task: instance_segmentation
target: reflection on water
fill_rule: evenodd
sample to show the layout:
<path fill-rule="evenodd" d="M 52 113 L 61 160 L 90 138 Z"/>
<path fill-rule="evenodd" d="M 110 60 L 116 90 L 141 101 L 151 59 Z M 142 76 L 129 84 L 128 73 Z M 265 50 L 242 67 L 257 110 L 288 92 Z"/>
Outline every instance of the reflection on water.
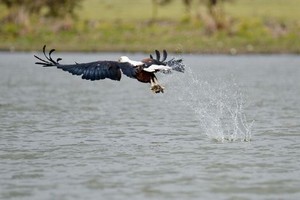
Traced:
<path fill-rule="evenodd" d="M 124 76 L 121 82 L 107 80 L 94 82 L 84 81 L 63 71 L 35 66 L 32 53 L 0 53 L 0 199 L 96 199 L 100 197 L 104 199 L 270 199 L 298 199 L 300 195 L 300 157 L 299 153 L 300 119 L 300 95 L 299 90 L 300 60 L 299 56 L 208 56 L 184 55 L 185 62 L 190 67 L 186 74 L 158 75 L 159 80 L 166 86 L 166 93 L 157 95 L 151 93 L 148 85 L 139 83 Z M 82 62 L 103 59 L 117 59 L 121 54 L 60 54 L 64 62 Z M 230 137 L 237 141 L 231 142 L 219 142 Z M 132 54 L 133 59 L 139 59 L 145 55 Z M 249 142 L 241 142 L 245 137 L 252 140 Z M 250 124 L 254 120 L 253 128 Z"/>

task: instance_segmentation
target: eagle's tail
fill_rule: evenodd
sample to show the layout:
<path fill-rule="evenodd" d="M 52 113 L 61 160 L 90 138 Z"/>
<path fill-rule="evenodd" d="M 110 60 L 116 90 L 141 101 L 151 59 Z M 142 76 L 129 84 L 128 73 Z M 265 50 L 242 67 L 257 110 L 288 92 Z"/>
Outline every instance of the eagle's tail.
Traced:
<path fill-rule="evenodd" d="M 33 56 L 39 60 L 39 62 L 35 62 L 35 64 L 42 65 L 44 67 L 48 67 L 57 66 L 61 65 L 59 63 L 59 61 L 63 59 L 59 58 L 57 58 L 56 61 L 52 59 L 51 55 L 55 50 L 56 49 L 51 49 L 49 52 L 48 56 L 47 57 L 45 50 L 46 52 L 46 45 L 44 45 L 43 48 L 43 53 L 46 59 L 46 60 L 43 59 L 35 55 Z"/>

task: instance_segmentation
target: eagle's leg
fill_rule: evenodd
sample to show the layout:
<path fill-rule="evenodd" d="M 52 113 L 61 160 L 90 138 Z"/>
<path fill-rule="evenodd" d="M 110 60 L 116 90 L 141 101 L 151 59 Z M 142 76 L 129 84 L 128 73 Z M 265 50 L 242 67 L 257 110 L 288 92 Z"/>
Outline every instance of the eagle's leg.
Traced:
<path fill-rule="evenodd" d="M 151 86 L 150 88 L 152 91 L 155 86 L 155 83 L 153 79 L 150 79 L 150 82 Z"/>
<path fill-rule="evenodd" d="M 158 93 L 157 90 L 156 84 L 155 83 L 154 78 L 151 78 L 150 81 L 151 87 L 149 88 L 153 91 L 151 92 Z"/>
<path fill-rule="evenodd" d="M 161 93 L 159 92 L 164 93 L 164 87 L 161 86 L 158 82 L 157 78 L 155 77 L 154 76 L 152 81 L 152 79 L 150 80 L 151 86 L 151 90 L 155 93 Z"/>

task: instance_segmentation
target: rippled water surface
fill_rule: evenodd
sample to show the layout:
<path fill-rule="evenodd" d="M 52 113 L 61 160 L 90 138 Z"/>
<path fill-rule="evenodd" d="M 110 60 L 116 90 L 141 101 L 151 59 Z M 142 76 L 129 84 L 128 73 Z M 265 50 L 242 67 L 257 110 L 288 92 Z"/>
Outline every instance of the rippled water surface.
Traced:
<path fill-rule="evenodd" d="M 151 93 L 148 85 L 126 77 L 119 82 L 109 80 L 90 82 L 56 69 L 44 68 L 34 65 L 33 53 L 2 53 L 0 60 L 0 199 L 129 199 L 300 199 L 300 57 L 291 55 L 214 56 L 182 55 L 189 68 L 185 74 L 158 75 L 159 80 L 166 88 L 165 93 L 156 95 Z M 77 61 L 82 62 L 103 59 L 116 60 L 122 54 L 79 54 L 57 53 L 65 63 Z M 128 54 L 137 60 L 146 56 L 141 54 Z"/>

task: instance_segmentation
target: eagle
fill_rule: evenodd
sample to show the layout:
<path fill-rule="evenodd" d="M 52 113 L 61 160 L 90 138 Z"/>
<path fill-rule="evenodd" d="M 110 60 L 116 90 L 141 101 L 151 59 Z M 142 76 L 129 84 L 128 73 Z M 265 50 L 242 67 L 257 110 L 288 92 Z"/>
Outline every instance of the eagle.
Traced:
<path fill-rule="evenodd" d="M 51 49 L 47 56 L 46 51 L 46 44 L 43 47 L 43 53 L 46 58 L 43 59 L 35 55 L 33 56 L 39 61 L 34 64 L 41 65 L 44 67 L 56 67 L 72 74 L 73 75 L 81 76 L 82 79 L 94 81 L 108 78 L 112 80 L 119 81 L 121 80 L 121 75 L 122 73 L 128 77 L 135 79 L 143 83 L 150 83 L 151 87 L 149 88 L 155 93 L 164 93 L 164 87 L 159 84 L 156 76 L 155 75 L 156 72 L 171 73 L 172 70 L 180 72 L 184 72 L 185 66 L 182 59 L 177 59 L 173 58 L 170 60 L 166 61 L 168 55 L 166 50 L 163 50 L 162 54 L 157 50 L 155 50 L 156 58 L 154 58 L 150 53 L 150 57 L 143 59 L 140 61 L 135 61 L 130 59 L 126 56 L 121 56 L 118 61 L 104 60 L 90 62 L 86 63 L 62 64 L 59 62 L 63 59 L 58 57 L 55 61 L 51 56 L 55 49 Z"/>

